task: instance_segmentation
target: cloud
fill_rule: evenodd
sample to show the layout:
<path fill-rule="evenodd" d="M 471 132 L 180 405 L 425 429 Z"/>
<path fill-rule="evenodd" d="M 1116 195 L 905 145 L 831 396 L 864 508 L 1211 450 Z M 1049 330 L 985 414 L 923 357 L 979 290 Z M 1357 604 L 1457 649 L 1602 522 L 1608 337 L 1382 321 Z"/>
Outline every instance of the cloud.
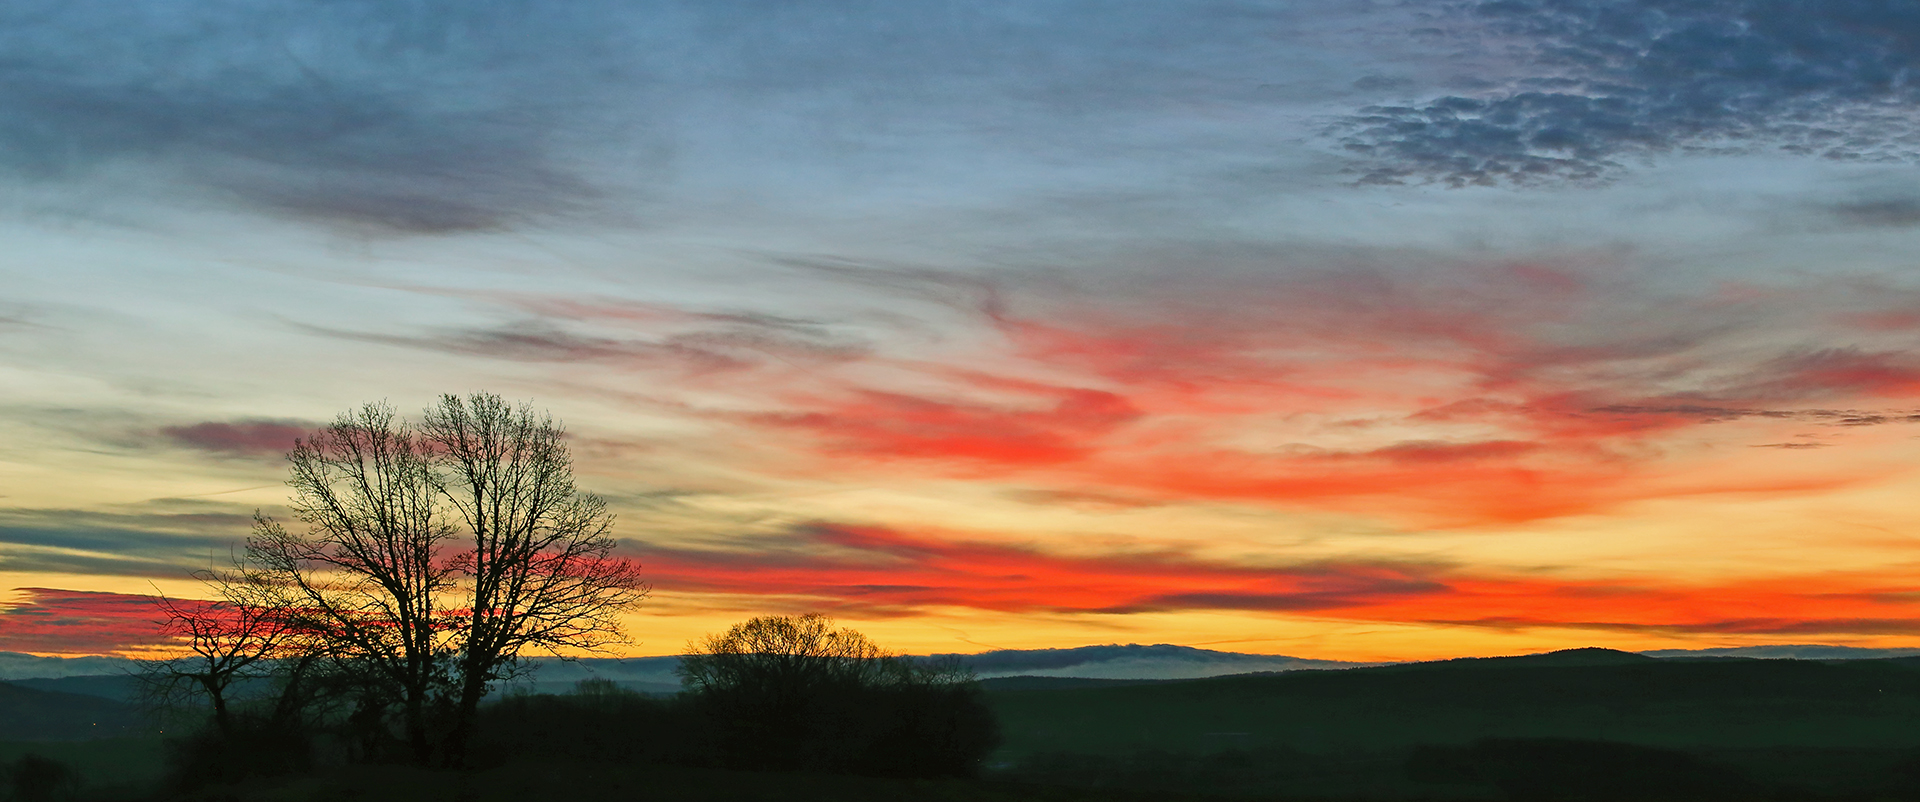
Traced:
<path fill-rule="evenodd" d="M 295 440 L 306 437 L 319 427 L 315 424 L 298 421 L 276 419 L 272 420 L 247 420 L 232 422 L 210 422 L 161 428 L 160 433 L 179 445 L 220 454 L 243 456 L 278 456 L 291 449 Z"/>
<path fill-rule="evenodd" d="M 134 512 L 110 512 L 75 510 L 11 509 L 0 512 L 0 570 L 23 573 L 66 573 L 109 576 L 181 578 L 214 562 L 222 562 L 246 535 L 251 524 L 250 510 L 222 504 L 184 502 L 146 504 Z"/>
<path fill-rule="evenodd" d="M 576 14 L 555 14 L 521 2 L 456 3 L 432 0 L 397 10 L 379 3 L 238 2 L 189 0 L 158 8 L 82 0 L 74 3 L 10 5 L 0 15 L 0 46 L 9 56 L 0 71 L 0 168 L 27 179 L 68 179 L 115 160 L 182 163 L 186 177 L 251 205 L 306 219 L 371 226 L 410 234 L 495 228 L 529 216 L 559 212 L 593 197 L 593 190 L 555 154 L 551 141 L 559 120 L 578 120 L 596 85 L 568 73 L 583 66 L 578 58 L 552 59 L 562 41 L 577 55 L 608 45 L 607 36 Z"/>
<path fill-rule="evenodd" d="M 8 5 L 0 18 L 0 170 L 27 181 L 66 181 L 126 163 L 163 172 L 164 180 L 197 184 L 247 210 L 395 234 L 438 234 L 504 229 L 573 214 L 639 219 L 680 214 L 703 201 L 701 182 L 731 183 L 752 172 L 764 199 L 783 196 L 793 176 L 809 176 L 806 194 L 868 192 L 905 172 L 948 180 L 943 155 L 961 150 L 1019 161 L 1037 153 L 1105 156 L 1087 132 L 1131 140 L 1129 121 L 1165 117 L 1170 103 L 1252 104 L 1269 88 L 1327 68 L 1274 40 L 1306 36 L 1335 3 L 1222 2 L 1199 5 L 1163 0 L 1093 10 L 1078 0 L 929 4 L 853 1 L 794 7 L 758 0 L 582 0 L 557 6 L 522 0 L 418 0 L 400 8 L 368 0 L 178 0 L 160 8 L 78 0 Z"/>
<path fill-rule="evenodd" d="M 17 589 L 18 599 L 0 609 L 0 651 L 82 655 L 134 653 L 170 642 L 164 631 L 165 614 L 157 607 L 155 596 L 34 588 Z"/>
<path fill-rule="evenodd" d="M 1920 91 L 1906 79 L 1920 53 L 1920 20 L 1901 4 L 1877 0 L 1493 0 L 1468 4 L 1447 22 L 1455 44 L 1480 45 L 1493 52 L 1519 52 L 1523 73 L 1494 79 L 1495 89 L 1471 96 L 1450 95 L 1414 104 L 1369 106 L 1345 121 L 1344 147 L 1367 160 L 1363 182 L 1433 181 L 1455 186 L 1598 180 L 1657 155 L 1680 152 L 1738 152 L 1765 148 L 1837 160 L 1911 160 L 1920 150 L 1910 110 Z"/>
<path fill-rule="evenodd" d="M 1920 225 L 1920 198 L 1884 198 L 1832 204 L 1825 207 L 1825 211 L 1841 222 L 1856 226 L 1878 228 L 1906 228 Z"/>
<path fill-rule="evenodd" d="M 747 371 L 760 367 L 791 368 L 862 359 L 872 346 L 858 337 L 814 321 L 743 311 L 697 311 L 656 304 L 566 298 L 515 293 L 480 293 L 419 289 L 425 293 L 456 297 L 530 316 L 497 325 L 433 330 L 417 333 L 349 331 L 297 323 L 298 328 L 328 337 L 436 352 L 532 363 L 598 363 L 638 370 L 664 370 L 688 376 Z"/>
<path fill-rule="evenodd" d="M 826 439 L 829 449 L 866 456 L 975 461 L 1001 465 L 1058 463 L 1083 458 L 1093 451 L 1099 438 L 1141 416 L 1123 396 L 1091 389 L 1049 388 L 1042 397 L 1048 402 L 1036 409 L 1008 408 L 975 403 L 940 401 L 894 393 L 859 391 L 827 412 L 765 414 L 758 419 L 776 427 L 805 430 Z"/>
<path fill-rule="evenodd" d="M 1380 561 L 1330 561 L 1287 564 L 1209 560 L 1175 551 L 1064 554 L 1031 546 L 968 539 L 961 534 L 818 522 L 794 527 L 777 537 L 742 540 L 732 548 L 677 548 L 628 544 L 644 562 L 655 586 L 664 592 L 708 592 L 780 599 L 797 609 L 831 609 L 864 615 L 905 615 L 929 607 L 957 607 L 1019 613 L 1126 614 L 1207 610 L 1302 614 L 1348 620 L 1444 624 L 1505 629 L 1532 627 L 1692 633 L 1809 634 L 1882 634 L 1919 632 L 1920 611 L 1911 578 L 1897 574 L 1816 574 L 1686 585 L 1553 577 L 1540 573 L 1501 574 L 1436 563 Z"/>
<path fill-rule="evenodd" d="M 1278 567 L 1206 562 L 1172 551 L 1071 557 L 1033 548 L 961 540 L 878 527 L 817 523 L 795 527 L 776 543 L 756 542 L 751 551 L 703 550 L 645 546 L 636 549 L 655 586 L 663 591 L 691 591 L 812 597 L 845 608 L 884 615 L 937 605 L 1019 612 L 1093 612 L 1120 613 L 1192 608 L 1259 609 L 1282 604 L 1298 610 L 1344 608 L 1376 596 L 1418 592 L 1438 587 L 1425 576 L 1434 569 L 1416 565 L 1319 564 Z"/>

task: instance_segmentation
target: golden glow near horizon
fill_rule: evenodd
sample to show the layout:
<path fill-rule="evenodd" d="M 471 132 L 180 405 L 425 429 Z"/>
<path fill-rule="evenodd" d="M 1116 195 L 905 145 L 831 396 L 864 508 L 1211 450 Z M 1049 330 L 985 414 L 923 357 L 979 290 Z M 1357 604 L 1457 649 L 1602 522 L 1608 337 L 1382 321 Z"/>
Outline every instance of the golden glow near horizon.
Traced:
<path fill-rule="evenodd" d="M 1129 5 L 1088 26 L 1075 5 L 1035 1 L 1016 25 L 982 6 L 970 37 L 914 5 L 768 19 L 708 4 L 594 2 L 527 21 L 498 10 L 233 10 L 187 1 L 165 20 L 86 4 L 0 25 L 32 39 L 31 60 L 78 83 L 1 89 L 0 256 L 0 649 L 58 655 L 152 648 L 151 594 L 194 595 L 189 572 L 227 559 L 256 509 L 284 516 L 283 453 L 293 437 L 367 400 L 416 411 L 444 392 L 489 391 L 549 409 L 570 427 L 580 482 L 617 510 L 623 553 L 642 561 L 658 593 L 629 619 L 632 655 L 674 654 L 688 639 L 762 612 L 829 612 L 893 648 L 924 653 L 1157 642 L 1316 658 L 1374 660 L 1484 655 L 1592 645 L 1636 649 L 1791 643 L 1920 645 L 1920 282 L 1913 277 L 1920 204 L 1882 119 L 1799 86 L 1741 85 L 1742 96 L 1821 112 L 1862 151 L 1817 158 L 1759 112 L 1673 126 L 1662 85 L 1620 89 L 1649 129 L 1626 139 L 1505 94 L 1548 68 L 1514 52 L 1482 53 L 1478 17 L 1453 18 L 1438 49 L 1405 36 L 1423 11 L 1290 2 L 1267 22 L 1174 3 Z M 1570 11 L 1553 41 L 1577 49 L 1618 34 Z M 1512 144 L 1548 129 L 1586 137 L 1578 150 Z M 1472 123 L 1512 119 L 1518 133 L 1481 142 Z M 102 28 L 134 32 L 123 51 L 96 53 Z M 1822 33 L 1890 47 L 1864 26 Z M 1753 148 L 1706 155 L 1691 146 L 1735 141 Z"/>

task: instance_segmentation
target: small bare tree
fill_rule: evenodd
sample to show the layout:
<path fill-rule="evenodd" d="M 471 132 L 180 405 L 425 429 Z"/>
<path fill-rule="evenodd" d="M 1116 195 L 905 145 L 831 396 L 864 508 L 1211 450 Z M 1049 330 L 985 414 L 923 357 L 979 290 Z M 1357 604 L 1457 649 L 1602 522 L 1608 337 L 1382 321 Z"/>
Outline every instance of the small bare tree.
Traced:
<path fill-rule="evenodd" d="M 285 652 L 294 635 L 289 619 L 276 610 L 239 603 L 231 598 L 208 602 L 183 602 L 161 596 L 157 603 L 167 618 L 164 631 L 170 640 L 178 641 L 191 652 L 190 656 L 146 661 L 140 676 L 146 696 L 164 706 L 190 695 L 204 695 L 211 706 L 216 729 L 223 738 L 234 737 L 231 691 L 237 683 L 265 678 L 271 672 L 274 660 Z M 200 578 L 219 587 L 237 587 L 235 578 L 204 571 Z"/>

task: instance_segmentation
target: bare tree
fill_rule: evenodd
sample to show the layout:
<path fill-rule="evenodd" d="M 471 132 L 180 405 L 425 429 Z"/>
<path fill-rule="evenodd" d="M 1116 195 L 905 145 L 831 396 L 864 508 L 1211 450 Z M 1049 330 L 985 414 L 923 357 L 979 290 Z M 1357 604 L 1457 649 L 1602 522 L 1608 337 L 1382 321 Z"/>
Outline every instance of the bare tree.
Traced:
<path fill-rule="evenodd" d="M 441 508 L 432 454 L 416 433 L 385 404 L 367 404 L 297 443 L 289 455 L 294 516 L 309 526 L 305 533 L 295 533 L 259 514 L 247 548 L 248 579 L 257 587 L 277 589 L 282 597 L 265 602 L 297 619 L 337 657 L 350 658 L 397 691 L 405 737 L 417 763 L 430 762 L 435 739 L 429 721 L 431 700 L 446 676 L 451 639 L 442 596 L 453 587 L 452 569 L 442 552 L 455 531 Z"/>
<path fill-rule="evenodd" d="M 464 399 L 447 395 L 418 428 L 402 420 L 384 403 L 346 413 L 289 452 L 293 511 L 307 531 L 298 533 L 259 515 L 238 578 L 255 591 L 255 603 L 284 615 L 319 643 L 328 656 L 390 689 L 415 762 L 461 762 L 477 704 L 494 681 L 509 674 L 527 647 L 554 652 L 597 648 L 621 637 L 618 614 L 647 595 L 635 564 L 612 556 L 611 516 L 598 498 L 576 491 L 562 429 L 550 419 L 483 393 Z M 451 712 L 451 721 L 435 718 L 442 707 Z"/>
<path fill-rule="evenodd" d="M 239 603 L 230 598 L 211 602 L 181 602 L 161 596 L 157 603 L 167 617 L 164 633 L 185 646 L 192 656 L 146 661 L 141 677 L 148 698 L 166 705 L 190 694 L 204 694 L 211 706 L 216 729 L 223 738 L 232 738 L 234 731 L 230 692 L 236 683 L 267 677 L 275 658 L 283 653 L 294 636 L 288 618 L 275 610 Z M 206 572 L 200 578 L 218 586 L 238 587 L 241 583 L 235 577 Z"/>
<path fill-rule="evenodd" d="M 634 563 L 610 557 L 616 542 L 609 536 L 614 519 L 600 498 L 577 491 L 563 429 L 549 416 L 484 393 L 463 398 L 448 394 L 427 414 L 421 431 L 442 464 L 439 488 L 456 513 L 470 541 L 453 562 L 468 603 L 456 640 L 457 677 L 456 720 L 449 746 L 456 761 L 462 758 L 478 704 L 493 682 L 511 675 L 523 650 L 595 649 L 620 636 L 618 615 L 648 594 Z"/>

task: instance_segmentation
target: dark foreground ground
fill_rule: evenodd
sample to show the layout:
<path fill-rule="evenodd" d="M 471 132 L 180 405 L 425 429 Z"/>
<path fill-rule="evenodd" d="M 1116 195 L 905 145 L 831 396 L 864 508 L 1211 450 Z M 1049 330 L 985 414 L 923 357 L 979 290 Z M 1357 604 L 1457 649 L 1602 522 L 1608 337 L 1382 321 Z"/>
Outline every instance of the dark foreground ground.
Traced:
<path fill-rule="evenodd" d="M 1920 659 L 1830 661 L 1650 658 L 1599 649 L 1538 656 L 1168 682 L 989 681 L 987 687 L 1006 739 L 981 780 L 911 781 L 785 773 L 743 773 L 644 765 L 512 762 L 475 772 L 447 773 L 372 766 L 340 767 L 305 777 L 257 781 L 172 798 L 216 800 L 614 800 L 1202 800 L 1688 800 L 1920 800 Z M 164 765 L 159 739 L 147 735 L 91 741 L 0 743 L 0 761 L 30 750 L 71 764 L 89 778 L 88 798 L 153 800 Z"/>

